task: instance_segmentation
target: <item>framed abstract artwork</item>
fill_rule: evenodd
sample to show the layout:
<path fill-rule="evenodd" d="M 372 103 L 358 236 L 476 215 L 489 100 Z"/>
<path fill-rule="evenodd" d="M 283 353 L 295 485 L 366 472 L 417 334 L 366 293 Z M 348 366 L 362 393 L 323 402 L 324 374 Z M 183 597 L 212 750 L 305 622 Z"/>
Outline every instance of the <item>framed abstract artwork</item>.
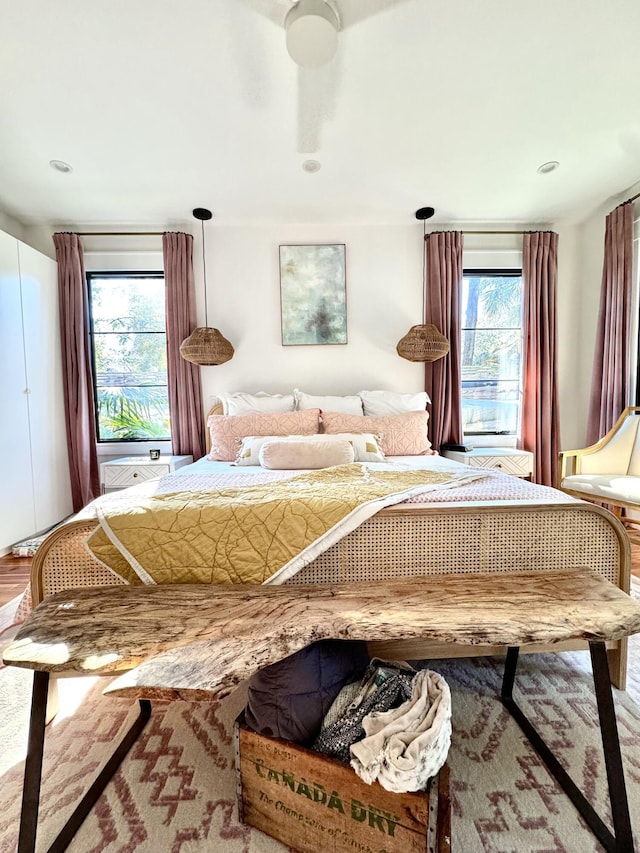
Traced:
<path fill-rule="evenodd" d="M 347 344 L 347 334 L 345 255 L 345 244 L 332 244 L 328 245 L 280 245 L 280 271 L 282 342 L 283 346 L 298 345 Z"/>

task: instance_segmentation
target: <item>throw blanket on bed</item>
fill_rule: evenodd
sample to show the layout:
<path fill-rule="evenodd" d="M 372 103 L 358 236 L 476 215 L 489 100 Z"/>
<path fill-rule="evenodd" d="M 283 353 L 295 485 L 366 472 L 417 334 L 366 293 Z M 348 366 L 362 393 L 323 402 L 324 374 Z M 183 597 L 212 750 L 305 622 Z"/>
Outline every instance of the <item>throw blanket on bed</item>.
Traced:
<path fill-rule="evenodd" d="M 99 526 L 87 541 L 88 548 L 97 559 L 130 584 L 153 583 L 281 583 L 380 509 L 430 489 L 452 487 L 484 475 L 425 471 L 372 471 L 364 464 L 355 463 L 301 474 L 288 480 L 266 484 L 123 499 L 115 505 L 97 502 Z"/>

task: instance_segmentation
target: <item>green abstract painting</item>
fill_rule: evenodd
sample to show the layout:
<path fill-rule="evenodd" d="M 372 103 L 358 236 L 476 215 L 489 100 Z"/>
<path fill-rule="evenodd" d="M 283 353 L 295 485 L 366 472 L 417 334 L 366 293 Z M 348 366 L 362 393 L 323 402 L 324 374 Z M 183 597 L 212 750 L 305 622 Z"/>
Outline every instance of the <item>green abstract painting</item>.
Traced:
<path fill-rule="evenodd" d="M 298 345 L 347 344 L 347 332 L 345 262 L 345 244 L 329 245 L 280 245 L 281 312 L 282 322 L 282 345 Z"/>

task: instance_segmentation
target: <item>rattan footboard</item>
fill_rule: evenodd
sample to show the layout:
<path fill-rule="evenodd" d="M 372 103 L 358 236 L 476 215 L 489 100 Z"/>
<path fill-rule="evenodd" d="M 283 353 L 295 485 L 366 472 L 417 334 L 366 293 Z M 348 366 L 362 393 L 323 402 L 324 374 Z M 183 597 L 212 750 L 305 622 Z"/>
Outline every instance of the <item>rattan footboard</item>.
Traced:
<path fill-rule="evenodd" d="M 357 582 L 396 577 L 449 573 L 508 572 L 527 570 L 551 571 L 571 566 L 590 567 L 624 590 L 629 591 L 629 544 L 624 528 L 612 514 L 595 505 L 574 502 L 547 506 L 462 504 L 436 505 L 397 505 L 381 511 L 320 556 L 286 583 L 293 584 Z M 31 583 L 34 605 L 52 593 L 71 588 L 117 584 L 122 582 L 93 558 L 83 543 L 95 525 L 95 520 L 83 518 L 72 521 L 52 533 L 39 548 L 34 558 Z M 376 647 L 373 651 L 390 656 L 392 652 L 410 658 L 438 656 L 443 650 L 414 644 L 411 649 Z M 611 656 L 613 681 L 620 687 L 624 683 L 625 647 L 622 643 Z M 454 652 L 464 654 L 464 648 Z"/>

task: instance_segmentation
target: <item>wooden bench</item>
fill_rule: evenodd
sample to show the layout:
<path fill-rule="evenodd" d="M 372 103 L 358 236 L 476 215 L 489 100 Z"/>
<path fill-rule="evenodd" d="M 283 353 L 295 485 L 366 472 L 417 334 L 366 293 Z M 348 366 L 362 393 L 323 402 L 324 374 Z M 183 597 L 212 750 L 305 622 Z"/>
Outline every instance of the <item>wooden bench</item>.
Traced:
<path fill-rule="evenodd" d="M 49 850 L 64 850 L 144 726 L 151 712 L 150 698 L 208 699 L 225 696 L 258 668 L 277 661 L 319 639 L 332 638 L 377 641 L 419 638 L 469 646 L 499 645 L 508 649 L 501 697 L 504 704 L 606 850 L 633 853 L 633 842 L 605 644 L 640 631 L 640 605 L 603 577 L 585 568 L 561 571 L 474 575 L 448 575 L 373 582 L 368 585 L 274 587 L 187 585 L 78 589 L 50 596 L 33 611 L 3 656 L 5 664 L 35 669 L 18 853 L 32 853 L 35 847 L 45 725 L 46 696 L 50 675 L 119 675 L 104 692 L 140 698 L 140 715 Z M 520 647 L 538 643 L 555 644 L 577 639 L 589 642 L 614 825 L 612 834 L 515 703 L 512 693 Z"/>

